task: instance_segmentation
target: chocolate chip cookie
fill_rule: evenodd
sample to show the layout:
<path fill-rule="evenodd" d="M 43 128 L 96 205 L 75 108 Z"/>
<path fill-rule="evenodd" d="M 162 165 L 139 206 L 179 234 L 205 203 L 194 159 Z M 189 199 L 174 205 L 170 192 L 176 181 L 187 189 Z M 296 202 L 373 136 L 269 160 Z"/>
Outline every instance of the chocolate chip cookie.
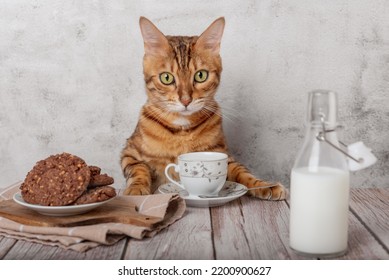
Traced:
<path fill-rule="evenodd" d="M 86 190 L 91 178 L 91 172 L 84 160 L 74 155 L 67 153 L 61 153 L 63 154 L 53 155 L 43 160 L 37 162 L 31 171 L 27 175 L 20 188 L 23 199 L 27 202 L 33 204 L 37 204 L 47 206 L 62 206 L 74 203 Z"/>

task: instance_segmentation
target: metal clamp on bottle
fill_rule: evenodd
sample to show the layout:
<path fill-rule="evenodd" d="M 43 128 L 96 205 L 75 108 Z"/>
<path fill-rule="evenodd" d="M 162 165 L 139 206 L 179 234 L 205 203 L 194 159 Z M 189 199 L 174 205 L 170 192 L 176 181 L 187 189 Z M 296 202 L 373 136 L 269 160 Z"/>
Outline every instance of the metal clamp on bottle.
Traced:
<path fill-rule="evenodd" d="M 323 114 L 321 118 L 322 131 L 317 134 L 316 139 L 322 142 L 325 142 L 335 149 L 342 153 L 350 159 L 355 162 L 348 161 L 349 169 L 352 171 L 360 170 L 372 165 L 377 161 L 376 157 L 372 154 L 370 149 L 364 145 L 361 141 L 348 145 L 344 144 L 343 142 L 339 141 L 340 144 L 346 148 L 347 148 L 347 152 L 334 144 L 326 138 L 326 132 L 331 132 L 334 130 L 326 130 L 324 118 L 325 120 L 325 117 Z"/>

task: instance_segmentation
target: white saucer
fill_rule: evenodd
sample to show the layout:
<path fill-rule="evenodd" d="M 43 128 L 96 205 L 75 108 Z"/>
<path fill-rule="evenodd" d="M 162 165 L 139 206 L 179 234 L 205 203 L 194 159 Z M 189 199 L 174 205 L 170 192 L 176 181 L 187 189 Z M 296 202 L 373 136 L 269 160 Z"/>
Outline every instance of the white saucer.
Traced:
<path fill-rule="evenodd" d="M 43 215 L 50 216 L 68 216 L 80 214 L 85 213 L 102 205 L 110 201 L 116 197 L 100 202 L 85 204 L 78 205 L 58 206 L 44 206 L 36 204 L 31 204 L 24 201 L 20 193 L 15 193 L 12 199 L 17 203 L 28 208 L 37 212 Z"/>
<path fill-rule="evenodd" d="M 189 195 L 187 191 L 171 183 L 167 183 L 162 185 L 158 188 L 159 193 L 165 194 L 174 193 L 178 193 L 186 202 L 186 206 L 199 207 L 211 207 L 220 206 L 238 198 L 245 194 L 248 190 L 245 186 L 235 182 L 227 181 L 226 182 L 222 189 L 219 193 L 221 195 L 228 193 L 230 193 L 225 196 L 212 198 L 201 198 L 195 195 Z"/>

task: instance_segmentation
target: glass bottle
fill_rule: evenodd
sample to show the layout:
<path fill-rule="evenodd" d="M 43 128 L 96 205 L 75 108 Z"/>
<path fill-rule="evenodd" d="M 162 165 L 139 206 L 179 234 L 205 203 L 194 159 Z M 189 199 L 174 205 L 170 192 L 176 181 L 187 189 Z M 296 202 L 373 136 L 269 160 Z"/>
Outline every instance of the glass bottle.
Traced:
<path fill-rule="evenodd" d="M 347 251 L 348 230 L 349 182 L 349 172 L 345 155 L 332 146 L 340 148 L 336 131 L 337 125 L 337 96 L 335 92 L 324 90 L 316 90 L 309 93 L 306 126 L 306 133 L 304 143 L 298 154 L 291 172 L 290 199 L 290 247 L 297 253 L 304 256 L 317 258 L 326 257 L 333 257 L 342 255 Z"/>

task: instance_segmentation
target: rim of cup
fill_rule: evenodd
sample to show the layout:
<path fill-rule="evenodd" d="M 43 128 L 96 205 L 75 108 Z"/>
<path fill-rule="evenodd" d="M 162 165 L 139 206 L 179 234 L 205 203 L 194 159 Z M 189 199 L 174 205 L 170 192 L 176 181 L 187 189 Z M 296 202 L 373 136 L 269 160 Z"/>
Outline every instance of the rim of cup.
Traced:
<path fill-rule="evenodd" d="M 218 152 L 190 152 L 192 153 L 187 153 L 179 155 L 178 158 L 179 160 L 184 161 L 192 162 L 197 161 L 205 161 L 209 162 L 216 161 L 224 160 L 228 158 L 228 155 L 224 153 Z M 192 158 L 193 156 L 198 157 L 196 158 Z M 209 158 L 205 158 L 208 156 L 209 156 Z M 216 155 L 216 158 L 212 158 L 215 157 Z"/>

